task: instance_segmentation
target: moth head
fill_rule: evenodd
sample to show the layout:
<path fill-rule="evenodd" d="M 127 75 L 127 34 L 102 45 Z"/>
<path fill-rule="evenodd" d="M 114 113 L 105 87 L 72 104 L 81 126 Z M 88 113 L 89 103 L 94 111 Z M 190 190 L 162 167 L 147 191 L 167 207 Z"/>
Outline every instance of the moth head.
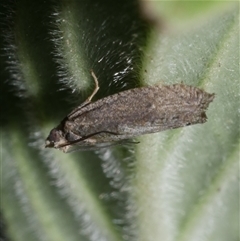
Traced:
<path fill-rule="evenodd" d="M 45 147 L 53 148 L 57 148 L 61 145 L 67 141 L 65 139 L 62 131 L 56 128 L 55 128 L 53 129 L 52 129 L 47 138 L 45 143 Z"/>

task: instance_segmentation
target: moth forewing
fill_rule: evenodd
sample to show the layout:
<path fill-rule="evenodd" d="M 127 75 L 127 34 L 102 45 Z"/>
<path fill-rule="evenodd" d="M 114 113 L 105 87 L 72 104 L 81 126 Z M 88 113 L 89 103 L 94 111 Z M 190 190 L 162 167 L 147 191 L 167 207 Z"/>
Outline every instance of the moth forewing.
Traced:
<path fill-rule="evenodd" d="M 92 73 L 96 86 L 95 90 L 89 98 L 81 105 L 73 110 L 68 116 L 64 118 L 58 126 L 51 131 L 46 141 L 46 147 L 53 147 L 67 152 L 72 149 L 88 150 L 100 148 L 121 143 L 127 139 L 131 139 L 140 135 L 167 130 L 194 124 L 202 123 L 206 122 L 206 110 L 209 104 L 214 98 L 214 94 L 210 94 L 198 88 L 181 84 L 176 84 L 167 86 L 163 85 L 138 88 L 127 90 L 104 98 L 91 103 L 91 100 L 98 90 L 98 83 L 95 75 Z"/>

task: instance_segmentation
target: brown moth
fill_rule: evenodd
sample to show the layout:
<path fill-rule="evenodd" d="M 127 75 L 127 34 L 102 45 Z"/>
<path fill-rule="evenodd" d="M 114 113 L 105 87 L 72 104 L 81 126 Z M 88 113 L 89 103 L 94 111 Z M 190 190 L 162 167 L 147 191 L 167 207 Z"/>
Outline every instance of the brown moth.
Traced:
<path fill-rule="evenodd" d="M 93 102 L 90 101 L 99 89 L 97 78 L 92 71 L 92 75 L 95 81 L 96 87 L 92 94 L 87 100 L 65 117 L 57 127 L 52 129 L 46 140 L 46 147 L 55 148 L 67 152 L 77 149 L 84 150 L 88 150 L 95 149 L 121 143 L 125 141 L 143 134 L 153 133 L 185 126 L 206 122 L 207 118 L 205 112 L 209 105 L 214 100 L 214 94 L 210 94 L 198 88 L 181 84 L 151 86 L 131 89 L 109 96 Z"/>

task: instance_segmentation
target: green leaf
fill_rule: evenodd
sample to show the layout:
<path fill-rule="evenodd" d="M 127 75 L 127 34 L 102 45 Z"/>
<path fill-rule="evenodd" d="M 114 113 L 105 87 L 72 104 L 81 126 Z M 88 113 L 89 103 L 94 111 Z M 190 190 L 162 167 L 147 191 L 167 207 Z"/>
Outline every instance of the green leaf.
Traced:
<path fill-rule="evenodd" d="M 142 3 L 126 0 L 119 2 L 93 0 L 89 1 L 65 0 L 53 2 L 29 1 L 22 0 L 15 3 L 6 0 L 0 8 L 3 25 L 1 37 L 1 89 L 2 117 L 0 122 L 2 150 L 1 167 L 1 212 L 5 226 L 4 232 L 10 241 L 33 240 L 68 240 L 115 241 L 126 240 L 153 241 L 157 240 L 172 241 L 239 241 L 239 120 L 239 3 L 230 2 L 182 1 L 150 1 Z M 139 137 L 140 144 L 112 147 L 92 152 L 78 152 L 66 154 L 54 149 L 44 149 L 44 141 L 50 130 L 60 122 L 62 118 L 91 94 L 94 83 L 89 73 L 92 68 L 99 79 L 100 89 L 96 99 L 127 89 L 144 85 L 183 83 L 188 85 L 197 86 L 210 93 L 215 93 L 215 98 L 207 110 L 208 121 L 204 124 L 187 127 Z"/>
<path fill-rule="evenodd" d="M 238 205 L 239 191 L 239 111 L 239 92 L 240 88 L 239 75 L 239 57 L 237 49 L 239 49 L 239 16 L 237 10 L 231 9 L 220 14 L 184 31 L 168 34 L 154 33 L 153 40 L 146 55 L 147 60 L 144 69 L 144 82 L 149 83 L 163 82 L 169 84 L 180 82 L 191 85 L 199 86 L 209 92 L 217 95 L 207 112 L 208 120 L 206 124 L 193 126 L 142 137 L 141 144 L 137 146 L 136 159 L 136 173 L 137 177 L 134 182 L 137 192 L 136 197 L 138 206 L 142 208 L 138 219 L 140 230 L 140 240 L 153 240 L 157 237 L 161 240 L 238 240 L 239 209 Z"/>

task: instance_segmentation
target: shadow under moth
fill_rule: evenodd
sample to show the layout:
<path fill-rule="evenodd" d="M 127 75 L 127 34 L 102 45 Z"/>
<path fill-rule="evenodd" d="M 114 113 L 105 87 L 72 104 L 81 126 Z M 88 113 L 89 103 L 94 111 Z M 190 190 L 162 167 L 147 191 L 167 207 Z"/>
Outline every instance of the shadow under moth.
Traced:
<path fill-rule="evenodd" d="M 151 86 L 131 89 L 91 102 L 91 100 L 99 88 L 97 79 L 94 73 L 91 72 L 95 82 L 96 86 L 92 94 L 88 99 L 66 116 L 56 128 L 52 129 L 46 140 L 46 147 L 59 149 L 65 152 L 76 150 L 92 150 L 117 144 L 123 143 L 128 140 L 144 134 L 148 134 L 190 125 L 207 122 L 206 110 L 214 98 L 214 94 L 210 94 L 198 88 L 182 84 L 164 85 Z"/>

